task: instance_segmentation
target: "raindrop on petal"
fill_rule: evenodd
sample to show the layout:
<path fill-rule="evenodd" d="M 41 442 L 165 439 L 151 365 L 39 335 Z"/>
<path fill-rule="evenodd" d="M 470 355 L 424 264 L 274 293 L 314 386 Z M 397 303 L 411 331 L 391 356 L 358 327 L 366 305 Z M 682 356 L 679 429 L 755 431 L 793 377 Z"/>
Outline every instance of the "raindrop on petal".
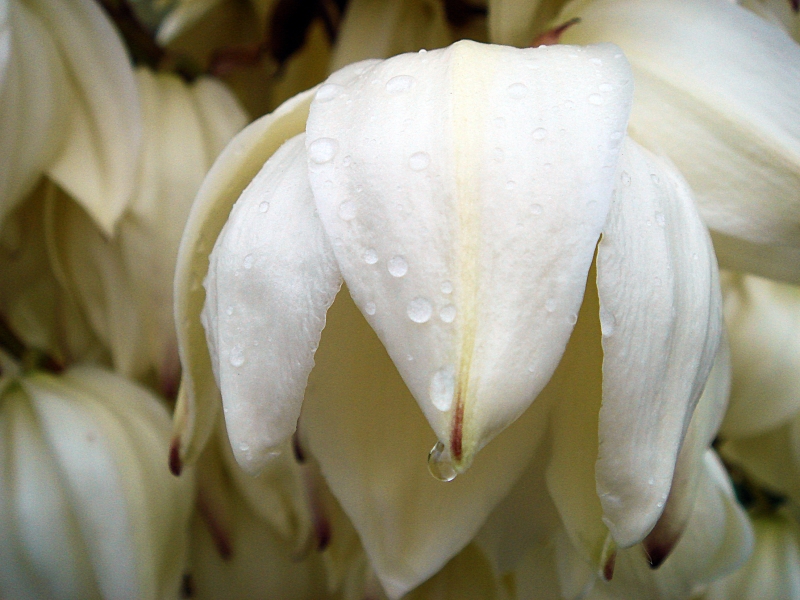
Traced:
<path fill-rule="evenodd" d="M 408 265 L 405 259 L 401 256 L 396 256 L 389 260 L 387 264 L 387 268 L 390 274 L 394 277 L 401 277 L 405 275 L 408 270 Z"/>
<path fill-rule="evenodd" d="M 413 322 L 422 324 L 428 322 L 432 315 L 433 308 L 430 302 L 426 298 L 418 297 L 409 302 L 407 309 L 407 315 Z"/>
<path fill-rule="evenodd" d="M 412 170 L 417 171 L 423 170 L 429 166 L 430 160 L 429 155 L 425 152 L 418 152 L 411 155 L 409 159 L 409 166 Z"/>
<path fill-rule="evenodd" d="M 436 479 L 443 482 L 448 482 L 454 480 L 457 474 L 451 459 L 450 452 L 442 442 L 437 442 L 428 455 L 428 468 L 431 475 Z"/>
<path fill-rule="evenodd" d="M 332 160 L 338 149 L 338 143 L 336 140 L 329 138 L 319 138 L 310 144 L 308 148 L 308 154 L 311 161 L 317 164 L 323 164 Z"/>
<path fill-rule="evenodd" d="M 414 85 L 414 78 L 407 75 L 400 75 L 392 78 L 386 83 L 386 90 L 390 93 L 400 93 L 408 91 Z"/>
<path fill-rule="evenodd" d="M 453 366 L 447 365 L 439 370 L 432 376 L 429 388 L 429 395 L 434 406 L 439 410 L 444 412 L 451 408 L 455 390 L 455 370 Z"/>

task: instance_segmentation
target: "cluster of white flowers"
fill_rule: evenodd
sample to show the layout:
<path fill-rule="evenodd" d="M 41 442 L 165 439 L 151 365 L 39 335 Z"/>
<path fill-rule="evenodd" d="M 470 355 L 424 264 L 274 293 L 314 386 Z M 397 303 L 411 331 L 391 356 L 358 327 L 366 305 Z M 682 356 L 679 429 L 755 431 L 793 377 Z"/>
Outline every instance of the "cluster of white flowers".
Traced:
<path fill-rule="evenodd" d="M 448 600 L 777 600 L 800 597 L 800 9 L 794 0 L 0 0 L 0 598 Z"/>

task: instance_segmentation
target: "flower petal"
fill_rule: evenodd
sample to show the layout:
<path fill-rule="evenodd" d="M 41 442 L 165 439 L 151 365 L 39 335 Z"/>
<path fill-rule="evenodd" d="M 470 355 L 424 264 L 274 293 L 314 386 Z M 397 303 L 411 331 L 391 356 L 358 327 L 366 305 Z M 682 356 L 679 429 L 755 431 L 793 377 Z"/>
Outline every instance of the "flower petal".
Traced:
<path fill-rule="evenodd" d="M 228 435 L 238 463 L 250 473 L 257 473 L 289 438 L 295 430 L 309 374 L 314 365 L 314 355 L 325 321 L 325 315 L 342 282 L 330 245 L 318 217 L 308 180 L 304 134 L 299 134 L 278 149 L 242 194 L 233 208 L 212 252 L 206 282 L 206 303 L 202 316 L 207 332 L 212 361 L 222 396 Z"/>
<path fill-rule="evenodd" d="M 678 172 L 630 140 L 624 147 L 615 199 L 598 248 L 597 269 L 604 356 L 603 371 L 603 404 L 600 411 L 597 486 L 607 525 L 621 548 L 637 543 L 651 530 L 663 509 L 672 481 L 676 459 L 695 407 L 712 366 L 721 335 L 721 303 L 716 262 L 708 233 L 698 216 L 689 190 Z"/>
<path fill-rule="evenodd" d="M 732 2 L 721 0 L 601 0 L 570 5 L 561 18 L 580 16 L 583 21 L 566 31 L 561 41 L 572 43 L 611 41 L 620 45 L 633 65 L 637 88 L 628 134 L 640 143 L 674 161 L 694 191 L 701 215 L 712 229 L 756 244 L 800 246 L 800 107 L 796 101 L 800 94 L 800 47 L 782 31 Z"/>
<path fill-rule="evenodd" d="M 205 301 L 205 291 L 202 284 L 208 270 L 207 259 L 235 201 L 268 159 L 286 140 L 302 132 L 314 89 L 288 101 L 272 113 L 256 121 L 236 136 L 221 154 L 205 179 L 191 210 L 178 253 L 175 281 L 175 317 L 183 375 L 174 419 L 175 439 L 171 456 L 172 469 L 179 472 L 182 464 L 195 461 L 214 428 L 219 402 L 219 395 L 213 376 L 210 356 L 206 344 L 206 335 L 200 320 L 200 314 Z"/>
<path fill-rule="evenodd" d="M 540 0 L 529 0 L 522 2 L 515 0 L 488 0 L 488 20 L 489 38 L 492 43 L 522 47 L 529 46 L 534 40 L 537 34 L 541 33 L 547 24 L 555 15 L 561 2 L 544 2 Z"/>
<path fill-rule="evenodd" d="M 64 1 L 30 0 L 29 5 L 47 23 L 62 56 L 72 92 L 64 100 L 69 107 L 68 132 L 60 153 L 46 173 L 80 202 L 108 236 L 112 233 L 115 224 L 130 199 L 138 169 L 142 125 L 134 74 L 122 41 L 100 6 L 90 0 Z"/>
<path fill-rule="evenodd" d="M 441 442 L 449 449 L 458 470 L 466 469 L 475 453 L 524 411 L 549 379 L 559 361 L 576 318 L 597 239 L 608 210 L 614 170 L 627 117 L 631 77 L 624 57 L 614 46 L 556 47 L 522 50 L 463 41 L 440 51 L 401 56 L 334 74 L 320 90 L 310 112 L 307 131 L 311 184 L 321 217 L 354 300 L 382 340 Z"/>
<path fill-rule="evenodd" d="M 525 414 L 485 448 L 468 471 L 447 484 L 436 480 L 429 474 L 425 458 L 436 440 L 377 336 L 343 289 L 330 309 L 307 391 L 300 424 L 310 452 L 318 461 L 326 481 L 356 528 L 374 569 L 390 598 L 398 598 L 430 577 L 471 541 L 491 511 L 503 499 L 527 465 L 546 425 L 546 402 L 534 403 Z"/>

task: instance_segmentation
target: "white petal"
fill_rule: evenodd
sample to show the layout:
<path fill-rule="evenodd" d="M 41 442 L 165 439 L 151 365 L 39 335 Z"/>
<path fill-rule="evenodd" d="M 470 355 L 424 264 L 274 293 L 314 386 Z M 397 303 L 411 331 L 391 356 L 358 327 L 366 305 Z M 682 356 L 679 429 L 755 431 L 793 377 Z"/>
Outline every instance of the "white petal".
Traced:
<path fill-rule="evenodd" d="M 603 336 L 603 405 L 600 412 L 597 488 L 608 525 L 617 543 L 624 548 L 638 542 L 649 532 L 660 515 L 669 492 L 677 456 L 695 406 L 701 394 L 718 348 L 721 332 L 721 305 L 717 266 L 708 234 L 697 214 L 689 188 L 673 168 L 630 141 L 625 144 L 614 202 L 598 250 L 598 285 Z"/>
<path fill-rule="evenodd" d="M 728 273 L 722 280 L 723 286 L 725 318 L 730 337 L 733 363 L 733 384 L 730 405 L 722 430 L 725 436 L 734 438 L 754 436 L 779 426 L 796 415 L 800 409 L 800 307 L 800 288 L 751 276 L 744 276 Z"/>
<path fill-rule="evenodd" d="M 236 202 L 209 258 L 210 266 L 205 283 L 207 300 L 202 317 L 207 330 L 212 361 L 222 395 L 228 435 L 238 463 L 249 472 L 256 473 L 294 432 L 327 311 L 341 285 L 341 278 L 329 243 L 318 217 L 308 180 L 305 136 L 301 134 L 286 142 L 267 162 Z"/>
<path fill-rule="evenodd" d="M 631 77 L 624 57 L 614 46 L 560 47 L 520 50 L 462 41 L 444 50 L 395 57 L 381 63 L 359 64 L 332 76 L 320 90 L 310 112 L 307 133 L 311 183 L 323 223 L 351 293 L 384 344 L 440 440 L 448 446 L 460 471 L 467 467 L 474 453 L 523 412 L 549 379 L 560 358 L 577 315 L 596 241 L 608 210 L 614 171 L 629 106 Z"/>
<path fill-rule="evenodd" d="M 581 16 L 582 22 L 566 31 L 561 41 L 568 43 L 589 43 L 595 41 L 613 41 L 621 46 L 630 60 L 636 79 L 636 92 L 629 133 L 634 139 L 659 153 L 665 153 L 674 161 L 694 190 L 701 215 L 712 229 L 757 244 L 800 246 L 800 107 L 796 101 L 800 94 L 800 47 L 784 33 L 734 3 L 721 0 L 603 0 L 570 7 L 560 17 Z"/>
<path fill-rule="evenodd" d="M 546 403 L 537 403 L 477 456 L 470 470 L 447 483 L 435 480 L 428 471 L 426 457 L 436 440 L 378 338 L 343 289 L 327 314 L 327 322 L 311 375 L 299 427 L 328 484 L 356 528 L 367 555 L 389 597 L 398 598 L 440 570 L 455 555 L 469 543 L 498 502 L 504 498 L 529 461 L 546 424 Z M 333 529 L 333 539 L 339 534 Z"/>
<path fill-rule="evenodd" d="M 175 411 L 174 431 L 176 435 L 171 452 L 173 470 L 180 471 L 181 464 L 195 461 L 214 428 L 219 404 L 219 395 L 212 371 L 211 361 L 200 316 L 205 300 L 205 291 L 202 285 L 208 270 L 208 257 L 235 201 L 273 153 L 287 140 L 303 131 L 311 98 L 315 90 L 310 90 L 285 103 L 274 112 L 256 121 L 236 136 L 221 154 L 209 172 L 192 207 L 180 245 L 175 273 L 175 312 L 179 349 L 183 371 L 181 388 Z"/>

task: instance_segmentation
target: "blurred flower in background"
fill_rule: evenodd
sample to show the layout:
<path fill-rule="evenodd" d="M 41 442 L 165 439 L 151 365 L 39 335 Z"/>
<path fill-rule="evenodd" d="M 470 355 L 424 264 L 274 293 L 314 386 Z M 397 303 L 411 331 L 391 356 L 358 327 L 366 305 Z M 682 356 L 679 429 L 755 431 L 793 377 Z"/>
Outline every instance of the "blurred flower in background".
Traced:
<path fill-rule="evenodd" d="M 800 365 L 800 129 L 800 16 L 792 0 L 0 0 L 0 595 L 4 598 L 680 598 L 800 598 L 798 542 Z M 572 47 L 554 51 L 567 62 L 540 64 L 515 82 L 497 83 L 515 60 L 492 65 L 470 52 L 431 78 L 430 97 L 405 106 L 440 49 L 464 39 L 514 46 L 614 43 L 628 62 L 633 98 L 610 91 L 612 57 Z M 440 369 L 463 322 L 476 323 L 475 349 L 503 357 L 493 386 L 457 420 L 459 370 Z M 605 201 L 566 217 L 586 191 L 597 145 L 614 155 L 602 177 Z M 529 274 L 549 251 L 560 261 L 580 255 L 581 268 L 544 266 L 535 286 L 502 267 L 523 256 Z M 552 140 L 574 129 L 620 131 L 619 138 L 557 144 Z M 466 210 L 458 190 L 490 191 L 484 213 Z M 503 113 L 503 154 L 475 142 L 497 125 Z M 526 147 L 552 143 L 563 151 L 549 167 Z M 489 275 L 464 266 L 469 247 L 486 253 Z M 530 347 L 551 366 L 530 372 L 521 367 Z M 465 290 L 475 288 L 485 310 L 470 318 Z M 722 271 L 718 289 L 716 262 L 695 209 L 709 229 Z M 447 188 L 449 165 L 460 165 L 460 187 Z M 585 74 L 568 63 L 572 55 L 592 59 Z M 348 64 L 424 50 L 393 62 Z M 545 302 L 560 285 L 564 311 Z M 405 66 L 383 82 L 381 64 Z M 438 258 L 459 275 L 439 277 Z M 453 105 L 474 107 L 453 121 Z M 543 211 L 522 219 L 513 207 Z M 595 223 L 590 236 L 577 232 L 586 220 Z M 327 161 L 325 139 L 340 143 Z M 727 336 L 719 331 L 720 292 Z M 550 119 L 541 138 L 535 120 Z M 563 333 L 547 325 L 561 316 Z M 289 202 L 303 188 L 306 202 Z"/>

